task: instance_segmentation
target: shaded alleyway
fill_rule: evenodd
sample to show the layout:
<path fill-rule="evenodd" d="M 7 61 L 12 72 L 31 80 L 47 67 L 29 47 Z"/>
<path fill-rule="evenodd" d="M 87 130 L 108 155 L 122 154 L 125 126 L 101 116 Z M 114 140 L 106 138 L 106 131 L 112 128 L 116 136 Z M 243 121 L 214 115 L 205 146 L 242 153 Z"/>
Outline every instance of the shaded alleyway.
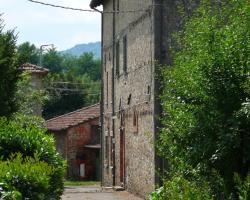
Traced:
<path fill-rule="evenodd" d="M 99 186 L 93 185 L 89 186 L 74 186 L 66 187 L 65 190 L 63 197 L 62 195 L 62 200 L 141 200 L 143 199 L 134 196 L 124 191 L 120 192 L 116 192 L 112 190 L 102 190 Z"/>

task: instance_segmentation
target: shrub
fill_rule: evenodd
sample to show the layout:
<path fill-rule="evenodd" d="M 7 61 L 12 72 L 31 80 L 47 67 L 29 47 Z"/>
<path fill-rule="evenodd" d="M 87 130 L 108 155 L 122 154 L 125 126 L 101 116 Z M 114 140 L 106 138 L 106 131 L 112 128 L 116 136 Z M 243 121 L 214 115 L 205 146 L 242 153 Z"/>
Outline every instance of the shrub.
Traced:
<path fill-rule="evenodd" d="M 181 176 L 174 176 L 169 180 L 165 181 L 164 186 L 165 187 L 160 188 L 156 193 L 151 195 L 151 200 L 212 200 L 213 198 L 210 189 L 207 184 L 203 183 L 198 185 L 196 182 L 187 180 Z"/>
<path fill-rule="evenodd" d="M 51 176 L 50 176 L 53 172 L 53 167 L 44 162 L 39 161 L 38 155 L 35 155 L 34 158 L 27 157 L 25 158 L 19 153 L 12 156 L 6 161 L 0 161 L 0 180 L 3 184 L 3 191 L 5 191 L 2 198 L 7 199 L 11 197 L 16 198 L 20 195 L 23 199 L 27 198 L 28 199 L 41 200 L 45 199 L 45 195 L 49 193 L 49 183 Z"/>
<path fill-rule="evenodd" d="M 236 189 L 238 192 L 239 196 L 239 200 L 249 200 L 250 198 L 250 174 L 248 174 L 246 178 L 244 179 L 246 180 L 242 180 L 238 174 L 235 174 L 234 178 L 235 176 Z"/>
<path fill-rule="evenodd" d="M 25 157 L 33 157 L 36 152 L 39 156 L 39 160 L 48 163 L 48 165 L 52 166 L 54 170 L 50 175 L 48 193 L 46 193 L 46 199 L 59 199 L 63 191 L 63 181 L 65 169 L 65 163 L 56 151 L 55 146 L 54 140 L 52 136 L 46 134 L 46 130 L 42 128 L 37 128 L 36 123 L 34 124 L 25 118 L 22 119 L 19 115 L 19 119 L 10 121 L 4 118 L 0 118 L 0 155 L 3 160 L 8 160 L 12 154 L 21 153 Z"/>
<path fill-rule="evenodd" d="M 221 199 L 221 195 L 224 195 L 224 199 L 235 198 L 237 199 L 239 194 L 235 188 L 234 172 L 238 173 L 244 180 L 250 169 L 250 133 L 249 106 L 250 92 L 249 87 L 250 81 L 249 77 L 250 71 L 250 36 L 249 32 L 250 12 L 250 5 L 248 0 L 226 0 L 218 1 L 202 0 L 200 6 L 187 21 L 182 31 L 176 34 L 176 43 L 178 47 L 174 53 L 173 67 L 168 67 L 163 70 L 162 93 L 162 102 L 164 114 L 162 121 L 163 127 L 160 136 L 158 148 L 160 153 L 168 160 L 170 172 L 181 172 L 181 175 L 186 178 L 186 174 L 191 170 L 185 166 L 191 166 L 191 169 L 199 169 L 200 176 L 209 182 L 217 199 Z M 215 187 L 213 187 L 213 183 L 220 182 L 212 174 L 214 168 L 219 175 L 226 189 L 219 190 Z M 177 162 L 177 160 L 185 164 L 184 167 Z M 171 179 L 176 183 L 175 178 Z"/>
<path fill-rule="evenodd" d="M 209 200 L 213 199 L 211 194 L 210 189 L 207 184 L 203 183 L 198 184 L 197 182 L 193 181 L 189 181 L 186 179 L 182 177 L 173 177 L 172 180 L 166 182 L 165 185 L 165 194 L 168 199 L 173 200 L 189 200 L 193 199 L 200 200 Z"/>

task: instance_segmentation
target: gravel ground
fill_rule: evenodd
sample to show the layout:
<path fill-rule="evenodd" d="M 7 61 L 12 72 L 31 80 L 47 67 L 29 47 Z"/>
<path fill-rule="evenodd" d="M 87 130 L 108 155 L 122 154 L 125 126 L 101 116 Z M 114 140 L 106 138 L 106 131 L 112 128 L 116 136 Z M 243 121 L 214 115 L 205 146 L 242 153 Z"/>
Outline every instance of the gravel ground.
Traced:
<path fill-rule="evenodd" d="M 140 198 L 136 197 L 125 191 L 120 192 L 116 192 L 112 190 L 102 190 L 100 186 L 93 185 L 91 186 L 75 186 L 65 187 L 65 189 L 64 193 L 62 197 L 62 200 L 143 200 Z"/>

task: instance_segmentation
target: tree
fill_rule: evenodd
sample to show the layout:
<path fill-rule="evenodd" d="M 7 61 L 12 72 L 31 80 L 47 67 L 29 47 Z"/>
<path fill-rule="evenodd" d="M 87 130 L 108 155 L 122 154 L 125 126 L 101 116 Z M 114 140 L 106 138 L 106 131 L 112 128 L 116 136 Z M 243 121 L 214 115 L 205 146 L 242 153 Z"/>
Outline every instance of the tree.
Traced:
<path fill-rule="evenodd" d="M 58 73 L 63 72 L 62 61 L 63 61 L 63 57 L 57 52 L 55 48 L 54 48 L 52 49 L 51 49 L 44 55 L 42 61 L 43 59 L 43 66 L 49 69 L 51 73 Z"/>
<path fill-rule="evenodd" d="M 25 63 L 29 63 L 37 65 L 39 62 L 39 51 L 34 44 L 30 44 L 29 42 L 25 42 L 18 46 L 17 50 L 18 56 L 18 61 L 20 66 Z"/>
<path fill-rule="evenodd" d="M 93 53 L 85 53 L 81 55 L 78 60 L 78 67 L 75 72 L 77 74 L 82 74 L 80 75 L 87 74 L 88 74 L 92 80 L 100 80 L 101 76 L 101 61 L 99 60 L 95 60 L 93 56 Z"/>
<path fill-rule="evenodd" d="M 20 70 L 18 69 L 19 67 L 17 63 L 16 46 L 16 37 L 13 30 L 4 31 L 3 20 L 0 19 L 0 67 L 1 71 L 0 76 L 0 116 L 9 116 L 14 112 L 17 110 L 16 100 L 15 97 L 16 87 L 16 83 L 19 77 Z"/>
<path fill-rule="evenodd" d="M 209 183 L 217 199 L 228 199 L 235 195 L 240 196 L 239 189 L 235 180 L 235 174 L 239 174 L 240 178 L 244 181 L 250 171 L 250 121 L 249 114 L 250 92 L 249 88 L 250 82 L 250 36 L 249 32 L 250 22 L 250 5 L 248 0 L 230 0 L 217 2 L 205 0 L 191 18 L 187 22 L 183 30 L 177 34 L 176 39 L 178 47 L 174 54 L 174 66 L 163 70 L 163 88 L 162 101 L 164 113 L 163 122 L 163 127 L 158 145 L 160 153 L 169 161 L 171 174 L 179 174 L 190 181 L 198 183 L 202 176 Z M 198 172 L 200 179 L 191 178 L 193 170 Z M 217 183 L 222 181 L 226 189 L 220 188 Z M 244 190 L 249 195 L 250 187 Z"/>
<path fill-rule="evenodd" d="M 68 74 L 49 75 L 48 78 L 47 85 L 49 97 L 44 106 L 43 116 L 45 119 L 49 119 L 81 108 L 98 102 L 100 99 L 100 83 L 92 80 L 86 75 L 80 76 L 76 76 L 72 73 L 66 73 Z"/>

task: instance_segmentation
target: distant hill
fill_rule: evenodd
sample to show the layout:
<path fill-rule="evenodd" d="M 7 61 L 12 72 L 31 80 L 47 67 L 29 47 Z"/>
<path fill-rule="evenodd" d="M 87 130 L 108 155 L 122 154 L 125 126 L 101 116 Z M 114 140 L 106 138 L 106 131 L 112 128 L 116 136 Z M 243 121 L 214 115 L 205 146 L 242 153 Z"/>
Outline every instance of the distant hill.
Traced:
<path fill-rule="evenodd" d="M 101 58 L 101 42 L 93 42 L 95 43 L 79 44 L 78 44 L 71 48 L 60 52 L 60 53 L 65 54 L 71 54 L 76 56 L 80 56 L 82 54 L 86 52 L 91 52 L 93 53 L 95 58 Z"/>

